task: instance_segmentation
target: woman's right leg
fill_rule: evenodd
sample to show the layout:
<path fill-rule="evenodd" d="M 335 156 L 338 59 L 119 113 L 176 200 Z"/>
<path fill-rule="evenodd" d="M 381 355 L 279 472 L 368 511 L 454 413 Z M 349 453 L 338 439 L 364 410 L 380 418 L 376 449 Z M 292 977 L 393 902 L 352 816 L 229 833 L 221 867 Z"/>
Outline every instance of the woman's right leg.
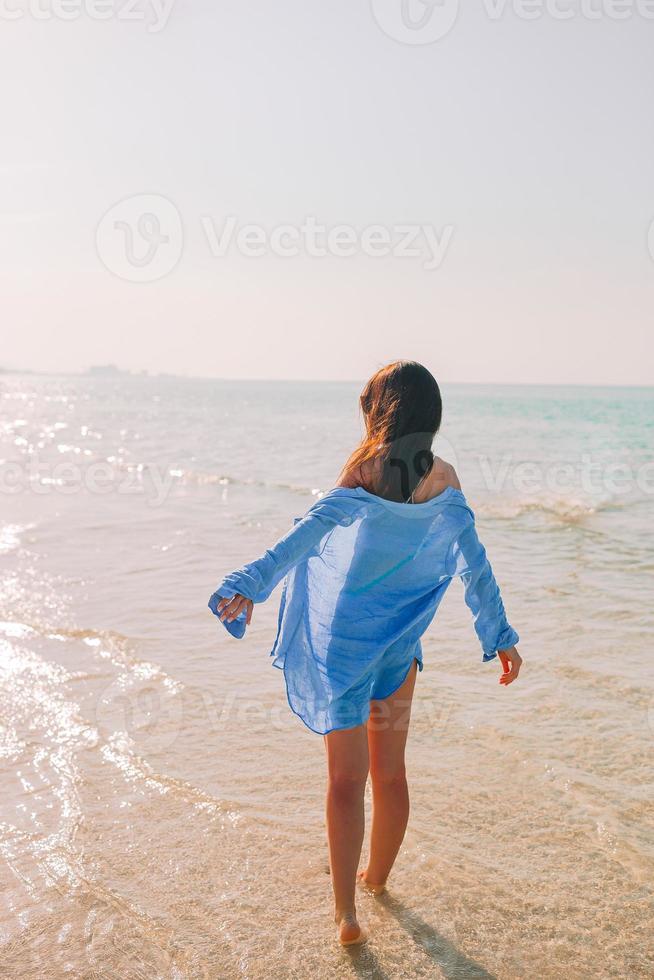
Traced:
<path fill-rule="evenodd" d="M 335 904 L 335 920 L 339 928 L 339 940 L 344 943 L 357 942 L 364 938 L 356 917 L 355 899 L 356 877 L 364 835 L 364 794 L 369 768 L 367 727 L 362 725 L 351 729 L 334 731 L 324 736 L 327 756 L 328 782 L 326 813 L 331 875 Z"/>

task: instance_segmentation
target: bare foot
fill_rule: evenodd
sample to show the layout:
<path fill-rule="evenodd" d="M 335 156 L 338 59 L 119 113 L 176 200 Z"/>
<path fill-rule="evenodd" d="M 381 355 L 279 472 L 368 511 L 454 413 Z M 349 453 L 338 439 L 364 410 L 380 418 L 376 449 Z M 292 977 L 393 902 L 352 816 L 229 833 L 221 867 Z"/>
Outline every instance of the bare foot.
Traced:
<path fill-rule="evenodd" d="M 367 933 L 362 929 L 357 919 L 355 912 L 342 914 L 336 913 L 335 920 L 338 927 L 338 940 L 342 946 L 350 946 L 365 943 L 368 938 Z"/>
<path fill-rule="evenodd" d="M 386 883 L 372 883 L 367 878 L 367 872 L 366 870 L 358 872 L 357 877 L 358 883 L 366 890 L 376 895 L 380 895 L 386 891 Z"/>

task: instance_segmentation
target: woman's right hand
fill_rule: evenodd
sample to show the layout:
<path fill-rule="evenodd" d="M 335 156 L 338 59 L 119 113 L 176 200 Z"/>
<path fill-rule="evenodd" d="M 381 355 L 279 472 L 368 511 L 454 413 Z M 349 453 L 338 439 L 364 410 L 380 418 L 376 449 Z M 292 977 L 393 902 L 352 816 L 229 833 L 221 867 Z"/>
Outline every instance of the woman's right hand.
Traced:
<path fill-rule="evenodd" d="M 246 620 L 246 625 L 250 624 L 252 616 L 253 606 L 252 600 L 246 598 L 240 594 L 237 593 L 230 598 L 223 598 L 218 602 L 217 607 L 219 618 L 222 622 L 232 622 L 244 609 L 247 611 Z"/>
<path fill-rule="evenodd" d="M 505 685 L 511 684 L 518 676 L 522 664 L 522 660 L 515 646 L 504 650 L 499 650 L 498 655 L 503 668 L 503 672 L 499 679 L 499 683 Z"/>

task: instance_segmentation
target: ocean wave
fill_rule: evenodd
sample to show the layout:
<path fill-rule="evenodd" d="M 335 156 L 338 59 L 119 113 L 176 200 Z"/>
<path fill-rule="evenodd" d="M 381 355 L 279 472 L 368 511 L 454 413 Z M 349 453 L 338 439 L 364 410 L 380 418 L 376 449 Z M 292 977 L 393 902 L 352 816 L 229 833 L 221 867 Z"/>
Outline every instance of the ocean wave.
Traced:
<path fill-rule="evenodd" d="M 512 520 L 528 514 L 541 514 L 563 523 L 576 524 L 602 511 L 622 509 L 626 506 L 626 502 L 613 499 L 592 502 L 578 498 L 556 497 L 531 498 L 495 498 L 472 505 L 477 514 L 497 520 Z"/>
<path fill-rule="evenodd" d="M 565 523 L 576 523 L 601 512 L 621 509 L 644 502 L 638 499 L 610 497 L 594 500 L 577 496 L 556 496 L 552 495 L 517 497 L 497 496 L 485 496 L 477 499 L 474 492 L 468 491 L 466 497 L 477 514 L 500 520 L 510 520 L 532 513 L 545 515 Z M 329 491 L 330 487 L 318 487 L 288 482 L 256 479 L 252 478 L 244 479 L 224 474 L 219 475 L 191 470 L 171 470 L 171 474 L 180 481 L 199 485 L 233 487 L 251 487 L 266 490 L 280 490 L 317 499 Z"/>
<path fill-rule="evenodd" d="M 119 770 L 127 780 L 142 784 L 162 795 L 172 794 L 186 804 L 192 805 L 195 810 L 214 816 L 221 816 L 234 825 L 242 818 L 241 810 L 235 804 L 216 797 L 184 780 L 156 771 L 147 760 L 134 751 L 133 740 L 126 732 L 118 731 L 111 734 L 101 749 L 102 756 Z"/>
<path fill-rule="evenodd" d="M 137 642 L 116 631 L 73 628 L 47 628 L 38 624 L 13 621 L 0 621 L 0 636 L 4 636 L 7 640 L 23 640 L 33 637 L 57 641 L 78 641 L 96 650 L 99 657 L 124 671 L 122 677 L 128 677 L 130 681 L 139 682 L 150 681 L 156 678 L 166 689 L 169 693 L 176 694 L 182 690 L 183 685 L 164 671 L 158 664 L 139 657 L 133 652 Z M 92 677 L 97 680 L 99 675 L 93 673 Z"/>
<path fill-rule="evenodd" d="M 57 640 L 103 641 L 114 646 L 118 649 L 126 649 L 135 642 L 128 637 L 115 631 L 107 630 L 100 630 L 45 626 L 41 624 L 32 622 L 5 621 L 0 623 L 0 632 L 9 637 L 19 638 L 30 634 L 34 634 L 45 638 Z"/>
<path fill-rule="evenodd" d="M 281 490 L 303 495 L 320 496 L 325 490 L 298 483 L 252 478 L 242 478 L 222 473 L 214 473 L 190 469 L 170 468 L 168 474 L 181 483 L 202 486 L 242 487 Z M 135 467 L 128 465 L 124 469 L 133 471 Z"/>

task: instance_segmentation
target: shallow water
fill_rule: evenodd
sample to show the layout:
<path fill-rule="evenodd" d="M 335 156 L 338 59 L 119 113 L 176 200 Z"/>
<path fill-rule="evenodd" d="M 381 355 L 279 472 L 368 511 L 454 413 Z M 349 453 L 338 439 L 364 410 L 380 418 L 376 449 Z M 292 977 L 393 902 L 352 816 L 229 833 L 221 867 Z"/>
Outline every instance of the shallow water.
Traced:
<path fill-rule="evenodd" d="M 374 937 L 366 949 L 347 953 L 334 945 L 323 821 L 323 745 L 287 709 L 281 674 L 267 660 L 274 636 L 278 595 L 257 610 L 247 639 L 233 641 L 205 608 L 209 594 L 225 572 L 262 552 L 332 483 L 359 433 L 354 384 L 231 383 L 172 379 L 4 376 L 0 406 L 0 852 L 0 976 L 4 977 L 396 977 L 601 978 L 650 977 L 654 862 L 652 750 L 654 695 L 651 673 L 654 390 L 650 389 L 447 387 L 440 454 L 455 462 L 503 591 L 510 620 L 520 632 L 525 675 L 507 691 L 497 684 L 497 664 L 483 664 L 459 583 L 454 583 L 424 641 L 425 670 L 418 679 L 408 755 L 413 807 L 409 829 L 386 899 L 361 898 L 360 910 Z"/>

